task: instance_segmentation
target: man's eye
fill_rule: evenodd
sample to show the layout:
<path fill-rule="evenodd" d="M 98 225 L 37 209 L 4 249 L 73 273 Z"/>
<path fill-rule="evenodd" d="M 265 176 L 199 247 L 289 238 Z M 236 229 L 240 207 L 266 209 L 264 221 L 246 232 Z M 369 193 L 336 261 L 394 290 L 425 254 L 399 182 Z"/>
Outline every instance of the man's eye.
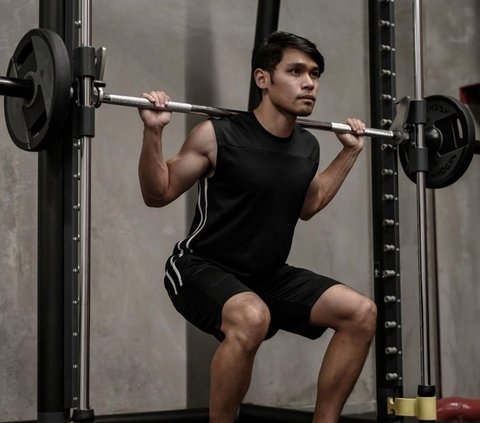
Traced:
<path fill-rule="evenodd" d="M 301 72 L 297 69 L 292 69 L 291 72 L 293 75 L 299 75 L 300 73 Z"/>

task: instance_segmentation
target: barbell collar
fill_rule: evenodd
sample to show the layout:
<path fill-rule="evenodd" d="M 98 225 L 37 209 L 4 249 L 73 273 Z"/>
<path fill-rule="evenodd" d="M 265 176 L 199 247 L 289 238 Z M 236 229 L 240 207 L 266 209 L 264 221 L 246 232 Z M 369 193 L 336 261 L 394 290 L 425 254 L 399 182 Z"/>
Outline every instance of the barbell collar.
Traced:
<path fill-rule="evenodd" d="M 192 114 L 205 115 L 216 117 L 222 117 L 240 113 L 242 111 L 200 105 L 196 105 L 171 101 L 164 107 L 157 107 L 147 99 L 142 97 L 136 97 L 112 94 L 103 92 L 102 88 L 96 87 L 95 106 L 98 107 L 103 103 L 146 109 Z M 327 122 L 303 119 L 297 119 L 297 123 L 302 127 L 338 133 L 358 135 L 363 135 L 367 137 L 397 139 L 405 140 L 408 136 L 399 131 L 395 131 L 372 128 L 366 128 L 363 132 L 359 133 L 355 132 L 349 125 L 343 123 Z"/>

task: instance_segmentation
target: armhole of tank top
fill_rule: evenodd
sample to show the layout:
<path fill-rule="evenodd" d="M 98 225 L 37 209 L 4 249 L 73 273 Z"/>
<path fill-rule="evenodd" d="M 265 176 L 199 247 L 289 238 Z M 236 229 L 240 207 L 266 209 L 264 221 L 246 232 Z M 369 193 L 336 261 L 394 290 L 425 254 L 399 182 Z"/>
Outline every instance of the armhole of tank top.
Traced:
<path fill-rule="evenodd" d="M 216 118 L 212 118 L 209 120 L 211 120 L 214 130 L 217 146 L 223 146 L 223 141 L 222 124 L 220 119 Z"/>
<path fill-rule="evenodd" d="M 221 147 L 224 145 L 223 140 L 223 136 L 222 125 L 224 121 L 218 118 L 210 118 L 214 129 L 215 140 L 217 147 L 215 169 L 213 174 L 205 177 L 206 181 L 215 177 L 218 171 L 219 166 L 221 166 Z"/>

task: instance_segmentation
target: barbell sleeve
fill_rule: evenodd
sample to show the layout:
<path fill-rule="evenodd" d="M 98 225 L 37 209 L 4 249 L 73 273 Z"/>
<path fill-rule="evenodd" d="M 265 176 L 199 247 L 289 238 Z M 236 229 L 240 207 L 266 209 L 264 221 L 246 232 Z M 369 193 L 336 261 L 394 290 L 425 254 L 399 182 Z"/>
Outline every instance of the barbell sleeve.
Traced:
<path fill-rule="evenodd" d="M 102 103 L 139 108 L 191 114 L 205 115 L 217 117 L 221 117 L 241 113 L 239 110 L 226 109 L 208 106 L 190 104 L 171 101 L 164 107 L 160 108 L 156 106 L 147 99 L 142 97 L 136 97 L 112 94 L 103 92 L 102 88 L 96 88 L 97 92 L 95 104 L 98 108 Z M 297 119 L 297 123 L 302 127 L 338 133 L 346 133 L 358 135 L 349 125 L 342 123 L 326 122 L 303 119 Z M 405 139 L 405 135 L 399 131 L 388 130 L 372 128 L 366 128 L 360 135 L 371 137 L 389 138 L 394 140 L 401 139 Z"/>
<path fill-rule="evenodd" d="M 0 76 L 0 95 L 4 96 L 13 97 L 23 98 L 27 99 L 32 97 L 34 91 L 33 87 L 33 83 L 31 80 L 16 78 L 9 78 Z"/>

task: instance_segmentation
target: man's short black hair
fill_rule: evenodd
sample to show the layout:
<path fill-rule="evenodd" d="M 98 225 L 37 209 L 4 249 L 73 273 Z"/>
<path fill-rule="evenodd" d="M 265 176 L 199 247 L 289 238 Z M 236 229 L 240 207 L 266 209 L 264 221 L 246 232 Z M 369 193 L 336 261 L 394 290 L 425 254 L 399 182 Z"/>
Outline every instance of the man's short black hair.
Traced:
<path fill-rule="evenodd" d="M 255 47 L 252 56 L 252 73 L 258 68 L 273 72 L 280 61 L 282 60 L 285 49 L 292 48 L 303 52 L 309 55 L 318 65 L 320 74 L 324 72 L 324 59 L 314 43 L 307 39 L 288 32 L 276 31 L 261 43 Z"/>

